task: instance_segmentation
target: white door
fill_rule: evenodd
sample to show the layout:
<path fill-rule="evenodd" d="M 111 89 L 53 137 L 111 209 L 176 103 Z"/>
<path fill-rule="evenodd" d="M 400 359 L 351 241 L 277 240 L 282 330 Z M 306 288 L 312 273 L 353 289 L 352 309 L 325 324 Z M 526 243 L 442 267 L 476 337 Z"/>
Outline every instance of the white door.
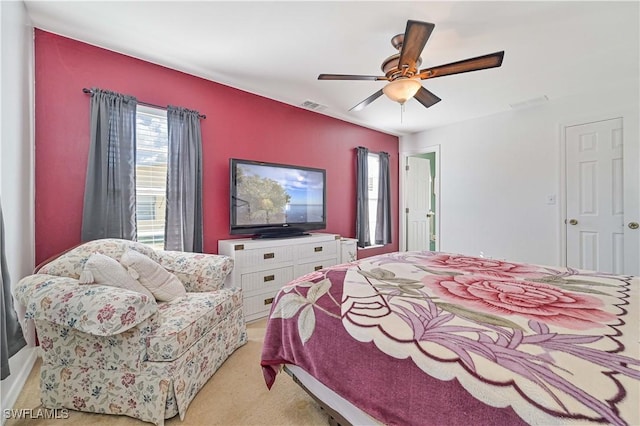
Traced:
<path fill-rule="evenodd" d="M 430 160 L 418 157 L 407 157 L 406 184 L 405 208 L 407 226 L 406 227 L 407 232 L 406 239 L 408 251 L 419 250 L 429 250 L 430 244 L 430 218 L 433 214 L 431 211 L 431 200 L 432 196 L 431 173 Z"/>
<path fill-rule="evenodd" d="M 566 228 L 567 266 L 609 273 L 624 274 L 625 242 L 623 143 L 623 133 L 622 118 L 566 127 L 566 165 L 567 223 Z"/>

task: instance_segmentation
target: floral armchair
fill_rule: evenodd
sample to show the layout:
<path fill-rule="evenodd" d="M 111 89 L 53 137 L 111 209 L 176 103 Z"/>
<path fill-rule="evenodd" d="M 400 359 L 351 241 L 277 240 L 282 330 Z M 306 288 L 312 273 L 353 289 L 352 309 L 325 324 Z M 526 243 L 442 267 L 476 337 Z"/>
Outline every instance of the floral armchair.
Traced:
<path fill-rule="evenodd" d="M 234 350 L 248 341 L 243 317 L 241 289 L 223 287 L 224 279 L 233 266 L 232 260 L 225 256 L 154 250 L 142 244 L 125 240 L 105 239 L 85 243 L 59 256 L 42 267 L 33 275 L 23 278 L 14 289 L 16 299 L 26 307 L 26 317 L 35 320 L 43 359 L 40 380 L 42 404 L 47 408 L 69 408 L 81 411 L 126 415 L 160 425 L 178 413 L 183 420 L 188 406 L 197 393 Z M 128 250 L 133 250 L 146 256 L 179 279 L 187 294 L 169 302 L 158 302 L 146 294 L 110 285 L 84 285 L 79 282 L 90 255 L 97 252 L 119 261 Z"/>

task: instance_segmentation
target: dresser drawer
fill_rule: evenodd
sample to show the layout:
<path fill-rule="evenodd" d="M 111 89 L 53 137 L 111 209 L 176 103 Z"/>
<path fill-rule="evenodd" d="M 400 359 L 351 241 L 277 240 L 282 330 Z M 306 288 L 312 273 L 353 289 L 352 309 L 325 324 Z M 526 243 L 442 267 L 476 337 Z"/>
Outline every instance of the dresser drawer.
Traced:
<path fill-rule="evenodd" d="M 262 293 L 268 290 L 274 290 L 274 292 L 293 279 L 294 269 L 292 265 L 287 267 L 277 268 L 249 273 L 242 274 L 241 279 L 241 285 L 245 296 L 250 296 L 258 293 Z"/>
<path fill-rule="evenodd" d="M 276 295 L 278 289 L 271 291 L 258 294 L 249 297 L 245 296 L 243 298 L 243 307 L 246 321 L 251 321 L 258 318 L 268 316 Z"/>
<path fill-rule="evenodd" d="M 335 258 L 329 258 L 327 259 L 322 259 L 315 261 L 296 265 L 294 273 L 295 277 L 298 277 L 308 273 L 316 271 L 336 264 Z"/>
<path fill-rule="evenodd" d="M 317 259 L 329 257 L 336 257 L 337 253 L 337 245 L 336 241 L 325 241 L 315 243 L 301 244 L 298 248 L 298 258 L 302 261 L 312 261 L 312 259 Z"/>
<path fill-rule="evenodd" d="M 293 247 L 289 246 L 280 246 L 278 247 L 271 247 L 243 250 L 238 251 L 236 257 L 236 267 L 240 266 L 244 268 L 265 269 L 281 263 L 293 262 Z"/>

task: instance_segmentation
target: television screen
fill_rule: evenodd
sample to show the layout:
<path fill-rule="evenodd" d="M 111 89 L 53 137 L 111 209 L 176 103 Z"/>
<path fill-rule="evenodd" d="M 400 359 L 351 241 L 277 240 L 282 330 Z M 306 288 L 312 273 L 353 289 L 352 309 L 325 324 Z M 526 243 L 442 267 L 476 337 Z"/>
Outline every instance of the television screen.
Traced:
<path fill-rule="evenodd" d="M 231 183 L 231 201 L 230 230 L 231 234 L 259 234 L 259 236 L 280 236 L 285 233 L 294 234 L 316 229 L 322 229 L 326 226 L 325 179 L 325 170 L 298 166 L 269 163 L 235 159 L 230 160 Z"/>

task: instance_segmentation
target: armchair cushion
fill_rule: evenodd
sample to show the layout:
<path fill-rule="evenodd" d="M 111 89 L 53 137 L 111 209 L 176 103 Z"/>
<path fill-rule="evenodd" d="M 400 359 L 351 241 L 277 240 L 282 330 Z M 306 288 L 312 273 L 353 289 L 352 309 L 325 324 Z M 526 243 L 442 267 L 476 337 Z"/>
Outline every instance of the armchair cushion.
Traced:
<path fill-rule="evenodd" d="M 122 257 L 120 261 L 125 267 L 129 268 L 129 272 L 133 277 L 138 279 L 142 285 L 148 289 L 155 297 L 159 301 L 170 302 L 186 295 L 186 291 L 184 286 L 175 275 L 169 272 L 159 264 L 145 255 L 134 250 L 128 250 Z"/>
<path fill-rule="evenodd" d="M 17 300 L 26 307 L 26 318 L 49 321 L 49 322 L 99 336 L 109 336 L 121 333 L 137 325 L 158 311 L 157 304 L 147 296 L 141 293 L 115 287 L 101 285 L 81 286 L 76 279 L 42 274 L 36 274 L 24 278 L 19 282 L 14 290 L 14 294 Z"/>
<path fill-rule="evenodd" d="M 163 303 L 159 305 L 158 325 L 147 337 L 147 361 L 171 361 L 180 357 L 196 342 L 203 336 L 207 334 L 221 322 L 229 317 L 231 313 L 242 308 L 242 298 L 240 288 L 223 289 L 216 292 L 188 293 L 187 297 L 170 303 Z"/>
<path fill-rule="evenodd" d="M 147 295 L 150 300 L 155 300 L 154 295 L 145 287 L 128 273 L 128 271 L 116 260 L 100 253 L 94 253 L 88 259 L 79 280 L 80 284 L 90 284 L 109 285 L 138 292 Z"/>

